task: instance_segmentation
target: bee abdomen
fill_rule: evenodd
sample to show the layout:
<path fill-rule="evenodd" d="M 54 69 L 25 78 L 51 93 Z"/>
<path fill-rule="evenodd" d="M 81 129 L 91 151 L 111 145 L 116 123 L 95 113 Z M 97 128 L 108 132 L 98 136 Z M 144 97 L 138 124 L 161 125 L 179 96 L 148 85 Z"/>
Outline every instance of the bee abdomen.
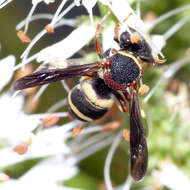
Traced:
<path fill-rule="evenodd" d="M 105 115 L 106 112 L 112 107 L 113 103 L 114 102 L 112 92 L 111 94 L 111 89 L 106 85 L 102 79 L 90 79 L 85 81 L 84 81 L 79 84 L 73 88 L 70 92 L 68 96 L 68 101 L 70 108 L 69 112 L 77 119 L 84 121 L 90 121 L 98 119 Z"/>

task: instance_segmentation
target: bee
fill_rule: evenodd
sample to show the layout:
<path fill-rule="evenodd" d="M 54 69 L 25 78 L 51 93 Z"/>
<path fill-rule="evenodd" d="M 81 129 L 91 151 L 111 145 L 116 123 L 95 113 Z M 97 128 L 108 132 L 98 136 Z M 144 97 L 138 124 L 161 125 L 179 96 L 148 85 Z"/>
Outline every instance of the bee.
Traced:
<path fill-rule="evenodd" d="M 141 181 L 146 174 L 148 161 L 148 150 L 143 125 L 138 97 L 138 80 L 142 77 L 143 71 L 142 63 L 151 64 L 159 60 L 153 57 L 151 48 L 142 35 L 133 28 L 129 28 L 130 31 L 124 31 L 119 37 L 120 24 L 117 24 L 114 31 L 114 39 L 119 45 L 121 49 L 118 50 L 110 48 L 103 53 L 101 48 L 100 35 L 102 25 L 110 14 L 107 14 L 98 25 L 95 34 L 95 45 L 96 51 L 100 58 L 100 60 L 92 63 L 86 64 L 71 65 L 65 68 L 54 68 L 49 66 L 48 64 L 39 69 L 35 72 L 21 78 L 15 82 L 14 87 L 15 90 L 21 90 L 27 88 L 50 83 L 78 76 L 84 76 L 88 77 L 88 80 L 83 80 L 78 84 L 69 92 L 68 96 L 69 112 L 72 117 L 85 122 L 89 122 L 103 117 L 110 109 L 114 103 L 115 99 L 117 99 L 124 113 L 129 111 L 130 119 L 130 165 L 131 175 L 135 181 Z"/>

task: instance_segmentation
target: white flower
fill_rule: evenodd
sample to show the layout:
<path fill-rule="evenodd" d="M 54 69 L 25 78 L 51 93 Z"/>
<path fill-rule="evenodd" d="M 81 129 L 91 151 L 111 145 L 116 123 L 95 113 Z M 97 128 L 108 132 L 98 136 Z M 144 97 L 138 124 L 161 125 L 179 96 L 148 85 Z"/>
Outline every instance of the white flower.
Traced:
<path fill-rule="evenodd" d="M 37 61 L 40 62 L 52 62 L 62 61 L 70 57 L 77 52 L 90 41 L 93 37 L 95 33 L 95 27 L 94 27 L 91 25 L 86 24 L 82 24 L 82 25 L 75 29 L 68 37 L 57 43 L 40 51 L 37 56 Z"/>
<path fill-rule="evenodd" d="M 11 2 L 13 1 L 11 0 L 0 0 L 0 9 L 4 7 Z"/>
<path fill-rule="evenodd" d="M 78 171 L 77 167 L 71 166 L 67 166 L 69 165 L 64 164 L 64 160 L 60 157 L 53 157 L 41 162 L 41 163 L 29 170 L 28 172 L 18 179 L 10 180 L 3 184 L 1 187 L 3 190 L 7 190 L 18 189 L 22 190 L 26 189 L 31 190 L 35 189 L 58 190 L 80 190 L 78 189 L 65 187 L 59 183 L 76 175 Z"/>
<path fill-rule="evenodd" d="M 8 145 L 0 150 L 0 166 L 2 167 L 29 159 L 43 157 L 44 161 L 38 164 L 17 180 L 11 180 L 2 186 L 5 189 L 32 189 L 36 188 L 53 189 L 71 189 L 59 186 L 59 181 L 68 179 L 77 173 L 77 169 L 74 165 L 96 152 L 113 143 L 108 154 L 105 164 L 105 168 L 104 172 L 106 184 L 108 189 L 113 189 L 110 174 L 110 165 L 116 149 L 120 142 L 122 137 L 120 132 L 118 136 L 113 133 L 102 133 L 101 125 L 93 127 L 89 126 L 83 130 L 80 137 L 67 141 L 71 136 L 71 130 L 78 125 L 76 121 L 70 122 L 60 127 L 56 126 L 39 132 L 35 134 L 33 132 L 37 125 L 41 123 L 39 115 L 28 115 L 23 111 L 24 97 L 21 95 L 12 98 L 8 91 L 0 96 L 0 115 L 1 117 L 0 138 L 5 139 Z M 30 51 L 40 38 L 48 32 L 45 29 L 38 33 L 33 39 L 24 52 L 21 57 L 23 59 L 22 66 L 30 61 L 35 59 L 39 62 L 60 62 L 72 56 L 92 40 L 95 34 L 96 26 L 86 22 L 79 25 L 69 36 L 49 47 L 45 48 L 31 58 L 28 58 Z M 163 37 L 165 35 L 157 36 L 152 41 L 147 32 L 147 27 L 139 15 L 137 15 L 126 0 L 99 0 L 103 4 L 109 7 L 117 19 L 122 25 L 120 33 L 130 27 L 134 28 L 143 35 L 153 50 L 153 53 L 156 57 L 160 52 L 166 41 L 185 21 L 176 26 Z M 29 13 L 24 22 L 25 26 L 24 33 L 26 33 L 30 22 L 35 18 L 47 18 L 51 20 L 50 25 L 53 29 L 66 23 L 62 18 L 67 13 L 76 5 L 79 5 L 79 1 L 76 0 L 67 7 L 65 5 L 68 0 L 62 0 L 54 15 L 32 17 L 34 11 L 40 1 L 44 1 L 47 5 L 55 0 L 32 0 L 33 5 Z M 0 91 L 9 82 L 13 75 L 14 58 L 9 57 L 0 62 L 0 72 L 2 79 L 0 81 Z M 102 31 L 102 45 L 104 50 L 114 46 L 118 49 L 118 44 L 113 45 L 114 27 L 115 23 L 111 24 Z M 28 137 L 32 137 L 32 142 L 27 153 L 20 155 L 12 151 L 12 146 L 17 145 L 18 142 L 26 141 Z M 82 0 L 82 3 L 89 13 L 92 22 L 93 18 L 92 10 L 98 0 Z M 0 0 L 0 9 L 6 3 L 11 2 L 11 0 Z M 124 189 L 130 188 L 131 183 L 129 179 L 124 185 Z M 72 22 L 72 26 L 76 26 L 76 22 Z M 157 46 L 152 45 L 155 40 Z M 127 22 L 123 21 L 129 16 Z M 87 136 L 84 134 L 92 134 Z M 19 66 L 14 67 L 19 69 Z M 101 132 L 96 134 L 91 133 Z"/>
<path fill-rule="evenodd" d="M 10 81 L 14 73 L 14 70 L 13 70 L 16 60 L 14 56 L 12 55 L 9 56 L 5 58 L 0 60 L 0 69 L 1 67 L 0 72 L 0 92 L 4 86 Z"/>
<path fill-rule="evenodd" d="M 56 0 L 32 0 L 32 4 L 37 4 L 43 1 L 44 2 L 47 4 L 52 3 L 56 2 L 54 1 Z"/>
<path fill-rule="evenodd" d="M 44 157 L 49 156 L 69 154 L 71 151 L 69 147 L 67 146 L 66 142 L 69 136 L 71 135 L 66 135 L 68 131 L 72 130 L 77 124 L 78 123 L 77 121 L 73 121 L 65 124 L 63 126 L 59 127 L 54 126 L 53 128 L 50 128 L 41 132 L 40 132 L 34 136 L 33 141 L 30 148 L 30 153 L 32 157 Z"/>
<path fill-rule="evenodd" d="M 26 138 L 31 132 L 39 123 L 39 116 L 38 118 L 30 117 L 29 115 L 25 114 L 23 110 L 24 98 L 22 95 L 17 96 L 13 98 L 8 92 L 3 94 L 0 97 L 0 105 L 1 109 L 0 110 L 1 120 L 1 124 L 0 128 L 1 132 L 0 134 L 0 138 L 8 138 L 11 142 L 10 141 L 11 144 L 17 142 L 19 138 L 20 139 Z"/>
<path fill-rule="evenodd" d="M 159 184 L 167 186 L 169 189 L 176 190 L 181 190 L 181 189 L 185 190 L 189 190 L 190 188 L 190 181 L 188 177 L 175 165 L 169 161 L 164 161 L 162 162 L 161 162 L 159 166 L 160 166 L 160 170 L 157 170 L 153 173 L 156 178 L 161 183 Z"/>

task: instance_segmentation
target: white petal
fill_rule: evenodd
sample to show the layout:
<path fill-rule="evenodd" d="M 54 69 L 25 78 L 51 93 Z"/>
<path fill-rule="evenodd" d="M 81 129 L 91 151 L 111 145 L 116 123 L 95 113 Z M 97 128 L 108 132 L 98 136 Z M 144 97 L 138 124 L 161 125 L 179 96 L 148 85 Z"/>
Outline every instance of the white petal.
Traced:
<path fill-rule="evenodd" d="M 13 98 L 11 96 L 9 93 L 4 93 L 0 98 L 0 107 L 3 109 L 0 109 L 0 118 L 1 116 L 0 124 L 1 122 L 0 129 L 0 138 L 7 138 L 10 144 L 18 142 L 18 139 L 22 140 L 24 138 L 28 137 L 28 136 L 33 129 L 39 124 L 39 117 L 32 116 L 28 115 L 23 112 L 24 97 L 21 95 L 17 96 Z"/>
<path fill-rule="evenodd" d="M 85 24 L 83 24 L 73 31 L 69 36 L 65 38 L 61 41 L 40 51 L 37 57 L 37 61 L 40 62 L 42 61 L 47 63 L 48 62 L 57 62 L 62 61 L 70 57 L 77 52 L 92 39 L 95 33 L 95 29 L 93 26 Z"/>
<path fill-rule="evenodd" d="M 0 61 L 0 92 L 4 86 L 10 81 L 13 75 L 14 71 L 13 69 L 16 61 L 16 58 L 12 55 L 9 56 L 1 60 Z"/>
<path fill-rule="evenodd" d="M 29 171 L 21 178 L 24 180 L 29 180 L 33 179 L 33 180 L 41 182 L 44 181 L 44 182 L 47 181 L 52 183 L 61 180 L 66 180 L 72 177 L 77 174 L 78 170 L 77 171 L 77 167 L 66 165 L 61 155 L 60 156 L 47 159 L 34 167 Z"/>
<path fill-rule="evenodd" d="M 42 1 L 44 0 L 32 0 L 32 4 L 37 4 L 41 2 Z"/>
<path fill-rule="evenodd" d="M 66 180 L 76 175 L 78 171 L 77 167 L 71 166 L 66 165 L 63 160 L 61 156 L 60 157 L 56 157 L 48 159 L 42 162 L 41 162 L 31 169 L 25 174 L 20 178 L 16 180 L 11 180 L 6 183 L 5 182 L 1 188 L 3 190 L 9 190 L 16 189 L 25 190 L 23 189 L 31 190 L 35 189 L 58 190 L 78 190 L 74 188 L 65 187 L 58 184 L 60 180 Z"/>
<path fill-rule="evenodd" d="M 181 189 L 185 190 L 189 190 L 190 188 L 190 179 L 186 176 L 185 175 L 177 166 L 172 163 L 168 161 L 167 161 L 160 163 L 160 169 L 159 171 L 155 171 L 154 174 L 157 178 L 161 184 L 166 186 L 170 189 L 175 190 L 181 190 Z"/>
<path fill-rule="evenodd" d="M 83 0 L 82 2 L 83 6 L 87 9 L 88 12 L 91 12 L 92 9 L 95 5 L 97 1 L 98 0 L 89 0 L 91 1 L 87 0 Z"/>
<path fill-rule="evenodd" d="M 157 49 L 162 50 L 160 49 L 164 49 L 162 48 L 166 45 L 166 41 L 162 35 L 152 35 L 151 38 L 154 44 L 156 45 Z"/>
<path fill-rule="evenodd" d="M 56 127 L 45 130 L 41 132 L 34 137 L 33 142 L 30 148 L 30 153 L 32 157 L 41 157 L 60 154 L 66 154 L 70 153 L 70 150 L 66 144 L 67 143 L 65 143 L 68 137 L 69 136 L 65 136 L 66 132 L 69 131 L 77 125 L 78 124 L 74 121 L 72 122 L 70 122 L 60 127 Z"/>
<path fill-rule="evenodd" d="M 114 24 L 110 24 L 110 26 L 104 29 L 103 33 L 102 31 L 103 41 L 102 45 L 103 47 L 103 51 L 105 51 L 110 48 L 110 47 L 115 49 L 119 49 L 119 48 L 118 44 L 114 41 L 114 29 L 115 25 Z"/>

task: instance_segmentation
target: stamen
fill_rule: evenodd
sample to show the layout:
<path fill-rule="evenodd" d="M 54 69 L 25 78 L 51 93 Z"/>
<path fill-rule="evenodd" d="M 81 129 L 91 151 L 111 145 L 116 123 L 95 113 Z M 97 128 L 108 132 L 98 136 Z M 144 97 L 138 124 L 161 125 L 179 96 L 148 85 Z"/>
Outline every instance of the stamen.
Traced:
<path fill-rule="evenodd" d="M 14 71 L 18 69 L 19 69 L 25 65 L 38 58 L 38 56 L 40 53 L 41 52 L 37 53 L 30 57 L 25 59 L 26 60 L 22 60 L 22 62 L 14 67 Z M 75 21 L 71 19 L 72 20 L 67 20 L 65 23 L 65 19 L 60 19 L 62 20 L 53 27 L 56 28 L 63 25 L 68 25 L 73 26 L 77 23 Z M 21 27 L 24 21 L 21 21 L 23 22 L 18 25 L 20 26 L 16 28 L 19 29 L 19 27 Z M 41 61 L 36 60 L 39 62 Z M 44 31 L 46 31 L 45 29 Z"/>
<path fill-rule="evenodd" d="M 17 145 L 13 148 L 13 151 L 16 152 L 21 155 L 27 152 L 28 150 L 28 146 L 29 146 L 26 142 L 22 142 L 24 143 L 21 143 Z"/>
<path fill-rule="evenodd" d="M 93 18 L 93 14 L 92 9 L 90 10 L 88 10 L 89 15 L 92 26 L 94 22 Z"/>
<path fill-rule="evenodd" d="M 45 127 L 48 128 L 53 126 L 59 121 L 60 117 L 59 118 L 58 114 L 53 113 L 51 114 L 50 114 L 42 119 L 42 122 Z"/>
<path fill-rule="evenodd" d="M 32 15 L 30 19 L 30 23 L 33 21 L 37 20 L 44 19 L 52 20 L 53 16 L 53 14 L 35 14 L 37 15 Z M 75 25 L 77 21 L 74 19 L 66 19 L 62 18 L 59 22 L 59 23 L 63 23 L 65 25 L 73 26 Z M 26 19 L 23 20 L 19 23 L 17 25 L 15 28 L 17 29 L 15 30 L 21 30 L 21 28 L 25 25 Z M 55 29 L 55 26 L 54 27 Z"/>
<path fill-rule="evenodd" d="M 185 58 L 175 62 L 171 64 L 168 68 L 163 74 L 158 81 L 154 87 L 148 94 L 144 99 L 143 102 L 147 102 L 152 96 L 157 89 L 163 81 L 168 79 L 170 78 L 180 69 L 186 64 L 190 61 L 190 56 L 189 56 L 185 57 Z"/>
<path fill-rule="evenodd" d="M 130 142 L 130 135 L 129 130 L 125 129 L 123 131 L 123 138 L 128 142 Z"/>
<path fill-rule="evenodd" d="M 1 0 L 0 3 L 0 9 L 4 7 L 8 4 L 14 0 L 6 0 L 8 1 L 4 0 Z M 6 1 L 6 2 L 5 3 L 5 1 Z"/>
<path fill-rule="evenodd" d="M 30 115 L 30 117 L 39 118 L 39 120 L 46 117 L 50 115 L 50 113 L 42 113 L 40 114 L 34 114 Z M 55 114 L 59 117 L 61 118 L 62 117 L 67 117 L 67 112 L 56 112 L 53 114 Z M 73 120 L 72 122 L 74 122 Z M 71 123 L 70 121 L 69 123 Z"/>
<path fill-rule="evenodd" d="M 184 25 L 189 21 L 190 17 L 189 15 L 188 17 L 186 17 L 182 19 L 174 25 L 166 32 L 163 34 L 164 39 L 167 40 L 176 33 L 179 29 L 183 27 L 183 25 Z"/>
<path fill-rule="evenodd" d="M 140 4 L 140 0 L 135 0 L 137 1 L 136 4 L 136 13 L 139 18 L 141 18 L 141 13 Z"/>
<path fill-rule="evenodd" d="M 76 126 L 73 130 L 71 135 L 73 138 L 78 136 L 82 133 L 83 129 L 81 126 Z"/>
<path fill-rule="evenodd" d="M 168 60 L 164 59 L 160 59 L 156 57 L 154 57 L 154 62 L 158 64 L 162 64 L 166 62 Z"/>
<path fill-rule="evenodd" d="M 149 92 L 149 86 L 148 86 L 144 84 L 142 85 L 141 85 L 138 92 L 139 96 L 141 96 Z"/>
<path fill-rule="evenodd" d="M 53 18 L 53 14 L 35 14 L 37 15 L 32 15 L 30 19 L 30 22 L 41 19 L 47 19 L 51 20 Z M 26 24 L 26 19 L 25 19 L 21 21 L 16 25 L 15 29 L 18 30 L 20 30 L 23 26 L 24 28 L 25 22 Z"/>
<path fill-rule="evenodd" d="M 24 66 L 24 64 L 23 64 L 26 60 L 30 51 L 32 48 L 37 42 L 37 40 L 38 42 L 40 38 L 44 36 L 47 32 L 44 28 L 43 30 L 36 35 L 26 49 L 22 54 L 21 57 L 23 59 L 21 64 L 23 68 Z M 61 11 L 62 7 L 67 0 L 66 1 L 62 1 L 61 5 L 60 5 L 55 14 L 50 24 L 51 24 L 53 28 L 54 23 L 57 22 L 66 14 L 75 6 L 75 3 L 73 3 L 62 12 L 58 17 L 57 19 L 57 14 Z"/>
<path fill-rule="evenodd" d="M 56 11 L 52 20 L 51 23 L 52 26 L 56 23 L 58 19 L 57 18 L 63 7 L 68 0 L 63 0 Z"/>
<path fill-rule="evenodd" d="M 13 70 L 14 71 L 18 70 L 19 69 L 24 65 L 28 64 L 29 63 L 37 58 L 38 53 L 36 54 L 35 54 L 32 56 L 28 58 L 24 61 L 23 61 L 19 64 L 14 67 Z"/>
<path fill-rule="evenodd" d="M 54 112 L 67 104 L 67 98 L 63 98 L 65 99 L 59 101 L 53 105 L 45 112 L 50 113 Z"/>
<path fill-rule="evenodd" d="M 83 143 L 81 139 L 80 144 L 80 146 L 77 146 L 78 142 L 79 141 L 75 141 L 75 143 L 71 142 L 71 144 L 69 144 L 69 146 L 73 151 L 73 152 L 77 153 L 75 152 L 81 152 L 81 151 L 86 149 L 87 147 L 91 146 L 96 143 L 99 142 L 104 139 L 108 136 L 108 134 L 102 133 L 98 133 L 94 135 L 87 138 L 83 139 Z"/>
<path fill-rule="evenodd" d="M 88 134 L 96 132 L 101 131 L 102 127 L 100 126 L 89 126 L 88 128 L 84 129 L 83 134 Z"/>
<path fill-rule="evenodd" d="M 54 27 L 53 29 L 52 25 L 48 24 L 45 26 L 46 31 L 47 29 L 48 34 L 53 34 L 54 32 Z"/>
<path fill-rule="evenodd" d="M 113 136 L 110 136 L 102 141 L 99 142 L 94 145 L 89 147 L 79 154 L 76 155 L 76 159 L 74 164 L 76 164 L 88 157 L 93 154 L 99 151 L 107 146 L 113 142 L 114 139 L 115 141 L 115 135 L 111 135 Z"/>
<path fill-rule="evenodd" d="M 119 128 L 120 126 L 121 128 L 122 122 L 120 121 L 113 121 L 108 123 L 107 123 L 102 126 L 102 131 L 107 132 L 115 130 Z"/>
<path fill-rule="evenodd" d="M 47 88 L 49 84 L 47 84 L 40 87 L 40 88 L 34 97 L 33 102 L 36 102 Z"/>
<path fill-rule="evenodd" d="M 151 23 L 149 29 L 153 28 L 154 26 L 155 28 L 155 24 L 156 25 L 170 17 L 179 13 L 185 10 L 190 8 L 190 4 L 188 4 L 183 6 L 182 6 L 178 8 L 172 10 L 164 14 L 159 17 L 154 21 Z"/>
<path fill-rule="evenodd" d="M 30 43 L 31 41 L 31 39 L 21 30 L 20 29 L 17 33 L 18 38 L 23 42 Z"/>
<path fill-rule="evenodd" d="M 0 172 L 0 182 L 5 182 L 9 180 L 10 178 L 11 177 L 6 174 L 2 172 Z"/>
<path fill-rule="evenodd" d="M 174 122 L 173 121 L 176 117 L 176 116 L 179 111 L 179 105 L 177 104 L 172 111 L 172 114 L 169 120 L 170 122 Z"/>
<path fill-rule="evenodd" d="M 52 22 L 50 24 L 53 26 L 55 22 L 57 22 L 62 19 L 62 17 L 68 13 L 69 11 L 75 7 L 75 3 L 70 4 L 58 17 L 56 21 L 55 19 L 54 23 L 52 19 Z M 54 17 L 55 17 L 55 16 L 54 15 Z"/>
<path fill-rule="evenodd" d="M 35 44 L 43 35 L 47 33 L 48 32 L 44 29 L 36 35 L 26 49 L 22 54 L 20 57 L 23 59 L 23 63 L 26 59 L 26 58 L 28 55 L 30 51 Z"/>
<path fill-rule="evenodd" d="M 111 183 L 110 174 L 110 167 L 112 159 L 117 147 L 118 147 L 121 141 L 122 137 L 122 133 L 120 132 L 115 138 L 115 139 L 112 144 L 107 155 L 104 168 L 104 177 L 107 189 L 109 190 L 113 190 L 112 181 Z"/>
<path fill-rule="evenodd" d="M 129 175 L 126 180 L 123 186 L 123 190 L 130 190 L 131 186 L 133 182 L 133 180 L 131 176 Z"/>
<path fill-rule="evenodd" d="M 68 94 L 70 91 L 70 89 L 67 84 L 66 81 L 62 80 L 61 79 L 61 84 L 62 84 L 64 88 L 67 92 Z"/>
<path fill-rule="evenodd" d="M 32 7 L 27 17 L 26 16 L 25 25 L 24 33 L 26 34 L 27 32 L 30 21 L 31 17 L 34 12 L 34 11 L 36 8 L 38 4 L 38 2 L 35 2 Z"/>
<path fill-rule="evenodd" d="M 15 91 L 11 97 L 14 98 L 22 91 L 20 90 L 16 90 L 18 91 Z"/>

